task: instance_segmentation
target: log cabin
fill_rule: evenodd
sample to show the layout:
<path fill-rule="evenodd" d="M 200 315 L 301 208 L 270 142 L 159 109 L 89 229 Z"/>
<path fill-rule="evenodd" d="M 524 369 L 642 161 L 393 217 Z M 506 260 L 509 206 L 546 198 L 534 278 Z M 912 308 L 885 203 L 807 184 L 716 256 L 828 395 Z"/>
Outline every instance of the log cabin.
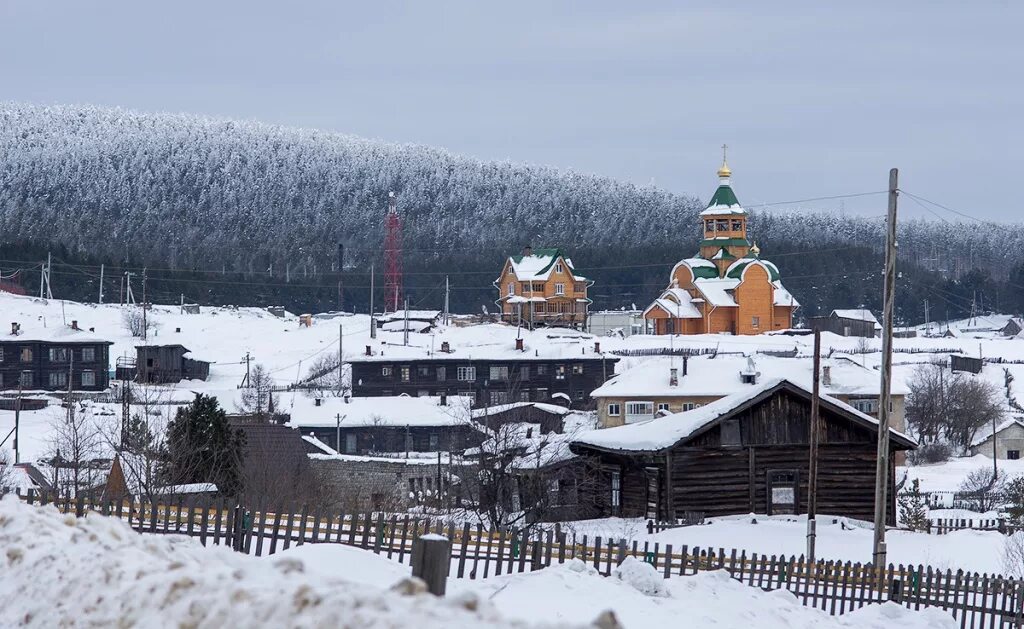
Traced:
<path fill-rule="evenodd" d="M 104 391 L 109 385 L 109 348 L 112 343 L 78 327 L 77 321 L 72 321 L 72 325 L 38 329 L 32 332 L 22 331 L 18 323 L 12 323 L 11 334 L 0 337 L 0 390 L 14 390 L 20 388 L 27 390 L 67 391 L 69 387 L 75 391 Z"/>
<path fill-rule="evenodd" d="M 604 515 L 672 520 L 686 512 L 702 512 L 711 517 L 748 513 L 795 514 L 806 513 L 811 394 L 807 386 L 787 379 L 771 379 L 743 393 L 728 396 L 697 409 L 624 426 L 592 431 L 576 438 L 570 446 L 573 452 L 597 458 L 605 472 L 607 501 Z M 872 520 L 876 472 L 877 420 L 830 396 L 821 395 L 818 506 L 819 513 L 868 520 Z M 890 454 L 915 448 L 914 440 L 890 428 Z M 894 457 L 890 455 L 888 520 L 894 524 L 895 502 Z"/>
<path fill-rule="evenodd" d="M 527 245 L 521 255 L 508 256 L 498 279 L 493 282 L 500 295 L 495 303 L 500 309 L 501 319 L 508 323 L 530 327 L 543 326 L 570 327 L 585 330 L 589 306 L 592 302 L 586 294 L 593 282 L 577 272 L 571 260 L 556 248 L 533 248 Z"/>
<path fill-rule="evenodd" d="M 703 235 L 697 255 L 679 261 L 670 271 L 668 287 L 642 312 L 647 330 L 655 334 L 707 334 L 724 333 L 751 335 L 792 327 L 793 313 L 800 305 L 782 284 L 778 267 L 760 256 L 760 249 L 748 240 L 746 211 L 740 204 L 731 186 L 731 170 L 723 157 L 722 167 L 718 170 L 719 186 L 701 216 Z"/>

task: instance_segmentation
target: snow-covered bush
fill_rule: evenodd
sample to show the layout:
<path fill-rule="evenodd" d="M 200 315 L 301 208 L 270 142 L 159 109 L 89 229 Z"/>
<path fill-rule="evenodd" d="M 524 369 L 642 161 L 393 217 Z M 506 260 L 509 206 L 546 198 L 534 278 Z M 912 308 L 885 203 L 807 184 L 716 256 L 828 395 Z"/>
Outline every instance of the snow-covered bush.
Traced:
<path fill-rule="evenodd" d="M 666 581 L 655 569 L 652 565 L 641 561 L 635 557 L 629 556 L 617 567 L 612 572 L 610 576 L 631 586 L 647 596 L 664 598 L 670 596 Z"/>

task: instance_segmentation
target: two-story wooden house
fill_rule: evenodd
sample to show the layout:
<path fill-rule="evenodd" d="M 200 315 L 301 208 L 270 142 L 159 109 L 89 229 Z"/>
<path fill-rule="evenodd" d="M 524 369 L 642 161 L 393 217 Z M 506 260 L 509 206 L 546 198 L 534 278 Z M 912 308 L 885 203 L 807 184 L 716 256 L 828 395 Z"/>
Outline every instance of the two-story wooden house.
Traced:
<path fill-rule="evenodd" d="M 64 391 L 69 388 L 69 376 L 71 389 L 81 391 L 101 391 L 107 388 L 109 383 L 109 348 L 112 343 L 78 328 L 76 321 L 69 327 L 63 326 L 33 333 L 22 332 L 18 323 L 12 324 L 12 334 L 0 337 L 0 390 L 54 390 Z"/>
<path fill-rule="evenodd" d="M 506 261 L 500 276 L 494 283 L 500 294 L 495 303 L 500 307 L 502 321 L 531 328 L 542 325 L 570 327 L 583 329 L 586 324 L 589 305 L 593 302 L 587 297 L 587 290 L 594 282 L 576 272 L 571 259 L 567 257 L 557 248 L 534 249 L 527 246 L 521 255 L 510 256 Z"/>
<path fill-rule="evenodd" d="M 421 397 L 442 395 L 472 397 L 475 407 L 499 405 L 517 401 L 554 402 L 578 408 L 593 408 L 589 393 L 613 375 L 617 358 L 581 346 L 578 353 L 571 351 L 534 350 L 520 341 L 516 349 L 496 347 L 481 349 L 473 353 L 463 348 L 448 348 L 446 342 L 438 352 L 405 353 L 397 348 L 368 348 L 369 353 L 348 361 L 351 366 L 352 393 L 354 397 L 391 396 L 402 394 Z"/>

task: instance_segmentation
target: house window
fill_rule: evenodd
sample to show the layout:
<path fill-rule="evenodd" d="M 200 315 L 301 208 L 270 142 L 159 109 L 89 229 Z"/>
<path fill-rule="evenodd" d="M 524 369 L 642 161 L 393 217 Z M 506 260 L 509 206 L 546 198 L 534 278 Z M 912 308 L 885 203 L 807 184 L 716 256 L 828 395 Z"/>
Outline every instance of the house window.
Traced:
<path fill-rule="evenodd" d="M 32 362 L 33 358 L 32 349 L 28 347 L 21 348 L 20 357 L 21 362 Z"/>
<path fill-rule="evenodd" d="M 537 364 L 539 365 L 535 365 L 535 371 L 538 376 L 545 375 L 546 373 L 546 365 L 544 364 Z"/>
<path fill-rule="evenodd" d="M 442 366 L 438 366 L 436 370 L 437 381 L 446 381 L 446 367 Z"/>
<path fill-rule="evenodd" d="M 410 382 L 411 370 L 409 366 L 400 366 L 400 378 L 402 382 Z"/>
<path fill-rule="evenodd" d="M 712 219 L 706 219 L 705 222 L 705 230 L 709 232 L 714 232 L 715 226 L 715 221 Z"/>
<path fill-rule="evenodd" d="M 573 393 L 573 397 L 578 401 L 582 401 L 584 398 L 584 391 L 582 390 L 575 390 Z"/>
<path fill-rule="evenodd" d="M 768 484 L 767 494 L 769 499 L 768 510 L 768 515 L 787 514 L 795 514 L 797 504 L 797 482 L 798 476 L 795 470 L 770 470 L 766 473 Z"/>
<path fill-rule="evenodd" d="M 392 374 L 392 367 L 390 366 L 382 366 L 381 371 L 381 375 L 384 377 L 390 377 Z"/>
<path fill-rule="evenodd" d="M 515 283 L 511 282 L 507 284 L 507 295 L 510 296 L 514 296 L 515 294 Z"/>
<path fill-rule="evenodd" d="M 19 378 L 19 385 L 27 388 L 33 386 L 33 373 L 30 371 L 21 371 Z"/>
<path fill-rule="evenodd" d="M 82 349 L 82 362 L 95 362 L 95 348 L 90 347 L 86 347 Z"/>
<path fill-rule="evenodd" d="M 721 446 L 737 446 L 741 445 L 740 428 L 739 420 L 732 419 L 734 420 L 724 420 L 721 426 Z"/>
<path fill-rule="evenodd" d="M 878 410 L 878 400 L 873 398 L 867 398 L 865 399 L 853 399 L 849 402 L 856 410 L 869 415 L 877 414 Z"/>
<path fill-rule="evenodd" d="M 657 410 L 660 411 L 669 411 L 669 403 L 658 403 L 657 406 Z"/>
<path fill-rule="evenodd" d="M 63 371 L 54 371 L 49 373 L 49 387 L 62 387 L 67 385 L 67 373 Z"/>
<path fill-rule="evenodd" d="M 681 405 L 681 407 L 683 412 L 685 412 L 693 410 L 696 408 L 696 404 L 691 402 L 686 402 Z"/>
<path fill-rule="evenodd" d="M 610 505 L 613 512 L 618 514 L 621 504 L 621 471 L 612 471 L 610 475 L 610 484 L 611 488 Z"/>
<path fill-rule="evenodd" d="M 417 393 L 417 397 L 428 397 L 430 394 L 429 390 L 418 390 Z"/>
<path fill-rule="evenodd" d="M 737 219 L 733 219 L 731 223 L 732 225 L 732 230 L 735 231 L 741 231 L 742 229 L 742 221 Z"/>
<path fill-rule="evenodd" d="M 4 358 L 4 350 L 1 346 L 0 348 L 0 362 L 3 362 Z"/>
<path fill-rule="evenodd" d="M 460 381 L 476 381 L 476 370 L 475 366 L 459 366 L 457 369 L 457 379 Z"/>
<path fill-rule="evenodd" d="M 549 399 L 548 390 L 546 387 L 540 387 L 535 390 L 535 399 L 541 401 Z"/>
<path fill-rule="evenodd" d="M 557 262 L 555 265 L 555 272 L 558 273 L 562 273 L 563 271 L 563 266 L 561 262 Z"/>
<path fill-rule="evenodd" d="M 431 433 L 429 436 L 429 447 L 430 451 L 437 451 L 439 448 L 439 437 L 437 433 Z"/>
<path fill-rule="evenodd" d="M 609 403 L 607 406 L 607 413 L 609 416 L 618 417 L 621 413 L 621 409 L 620 404 L 616 403 Z"/>
<path fill-rule="evenodd" d="M 1020 450 L 1007 450 L 1007 459 L 1012 460 L 1020 460 Z"/>
<path fill-rule="evenodd" d="M 647 401 L 640 401 L 638 402 L 627 402 L 625 410 L 626 413 L 625 418 L 626 423 L 631 423 L 653 419 L 654 409 L 653 402 Z"/>
<path fill-rule="evenodd" d="M 574 282 L 574 291 L 577 293 L 584 293 L 586 289 L 586 287 L 584 283 L 580 282 L 576 282 L 575 284 Z"/>
<path fill-rule="evenodd" d="M 490 380 L 499 381 L 504 381 L 508 380 L 508 365 L 492 365 L 489 369 Z"/>
<path fill-rule="evenodd" d="M 69 359 L 68 350 L 67 348 L 49 348 L 49 358 L 50 362 L 68 362 Z"/>
<path fill-rule="evenodd" d="M 418 368 L 418 375 L 422 377 L 427 377 L 430 373 L 430 369 L 429 365 L 419 365 Z"/>
<path fill-rule="evenodd" d="M 563 365 L 558 365 L 555 369 L 555 380 L 564 380 L 566 377 L 566 367 Z"/>
<path fill-rule="evenodd" d="M 752 319 L 752 328 L 757 329 L 759 328 L 760 324 L 760 317 L 758 316 L 753 316 Z"/>
<path fill-rule="evenodd" d="M 716 231 L 728 231 L 729 227 L 729 219 L 718 219 L 716 222 Z"/>
<path fill-rule="evenodd" d="M 492 405 L 496 405 L 507 404 L 509 400 L 508 391 L 489 391 L 489 403 Z"/>
<path fill-rule="evenodd" d="M 528 389 L 524 389 L 519 392 L 519 401 L 524 402 L 530 402 L 530 394 Z"/>
<path fill-rule="evenodd" d="M 584 367 L 582 363 L 577 363 L 572 365 L 572 373 L 578 375 L 584 373 Z"/>
<path fill-rule="evenodd" d="M 85 370 L 81 372 L 81 385 L 84 387 L 91 387 L 96 385 L 95 372 L 90 370 Z"/>
<path fill-rule="evenodd" d="M 532 284 L 528 282 L 523 282 L 520 287 L 521 293 L 524 294 L 530 292 L 532 288 Z"/>
<path fill-rule="evenodd" d="M 351 454 L 357 452 L 357 434 L 353 433 L 347 433 L 345 436 L 345 452 Z"/>
<path fill-rule="evenodd" d="M 558 295 L 564 295 L 565 293 L 565 287 L 564 283 L 556 283 L 555 286 L 555 294 Z"/>
<path fill-rule="evenodd" d="M 525 381 L 529 379 L 530 370 L 529 365 L 522 365 L 519 369 L 519 381 Z"/>

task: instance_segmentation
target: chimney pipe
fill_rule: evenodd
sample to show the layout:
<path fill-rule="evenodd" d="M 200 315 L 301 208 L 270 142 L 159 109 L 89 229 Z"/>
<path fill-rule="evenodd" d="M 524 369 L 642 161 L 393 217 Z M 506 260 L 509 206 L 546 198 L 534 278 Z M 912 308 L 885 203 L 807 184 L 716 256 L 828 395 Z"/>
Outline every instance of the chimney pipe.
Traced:
<path fill-rule="evenodd" d="M 79 330 L 78 321 L 76 320 L 72 320 L 71 325 L 71 329 L 74 330 Z"/>
<path fill-rule="evenodd" d="M 594 345 L 594 352 L 596 353 L 600 353 L 601 349 L 600 348 L 600 342 L 595 342 Z"/>
<path fill-rule="evenodd" d="M 678 368 L 670 368 L 670 386 L 678 386 Z"/>
<path fill-rule="evenodd" d="M 823 386 L 831 386 L 831 365 L 823 365 L 822 370 L 821 378 Z"/>
<path fill-rule="evenodd" d="M 442 392 L 440 396 L 440 405 L 443 406 L 447 406 L 447 397 L 446 393 Z"/>
<path fill-rule="evenodd" d="M 320 407 L 322 404 L 322 399 L 320 398 L 315 398 L 315 405 L 316 407 Z"/>
<path fill-rule="evenodd" d="M 16 322 L 12 322 L 11 325 L 11 333 L 12 335 L 16 335 L 18 334 L 19 324 Z"/>
<path fill-rule="evenodd" d="M 524 351 L 524 342 L 522 338 L 517 338 L 516 341 L 515 345 L 515 349 L 519 351 Z"/>
<path fill-rule="evenodd" d="M 372 350 L 370 345 L 366 345 L 365 348 L 365 355 L 367 356 L 371 356 L 372 354 Z"/>
<path fill-rule="evenodd" d="M 685 355 L 681 358 L 683 358 L 682 365 L 682 375 L 684 376 L 688 375 L 688 355 Z"/>
<path fill-rule="evenodd" d="M 448 353 L 450 353 L 450 346 L 448 341 L 443 341 L 441 345 L 441 352 Z"/>

